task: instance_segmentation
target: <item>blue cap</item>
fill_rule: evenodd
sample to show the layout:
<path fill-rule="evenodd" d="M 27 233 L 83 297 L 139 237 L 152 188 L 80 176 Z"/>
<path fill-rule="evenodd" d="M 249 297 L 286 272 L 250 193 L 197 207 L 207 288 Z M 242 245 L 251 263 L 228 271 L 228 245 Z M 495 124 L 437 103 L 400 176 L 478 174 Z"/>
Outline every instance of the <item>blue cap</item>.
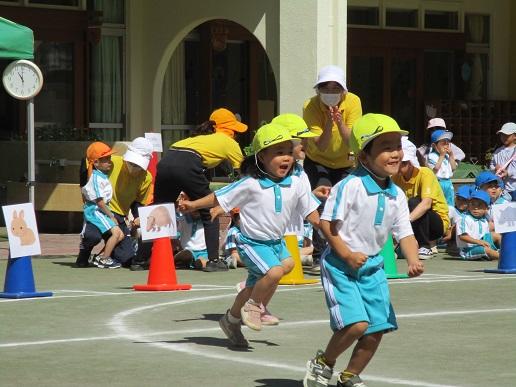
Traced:
<path fill-rule="evenodd" d="M 504 188 L 504 184 L 502 179 L 501 178 L 491 171 L 483 171 L 476 177 L 475 182 L 476 187 L 479 188 L 483 185 L 494 181 L 498 182 L 499 187 L 503 189 Z"/>
<path fill-rule="evenodd" d="M 431 143 L 435 143 L 441 140 L 446 139 L 451 140 L 453 136 L 453 133 L 449 131 L 443 130 L 435 130 L 431 135 Z"/>
<path fill-rule="evenodd" d="M 473 192 L 472 191 L 470 198 L 471 199 L 477 199 L 481 200 L 489 207 L 491 204 L 491 199 L 488 193 L 482 190 L 477 190 Z"/>
<path fill-rule="evenodd" d="M 473 185 L 463 185 L 459 187 L 454 195 L 460 197 L 466 200 L 470 199 L 471 195 L 471 193 L 475 190 L 475 186 Z"/>

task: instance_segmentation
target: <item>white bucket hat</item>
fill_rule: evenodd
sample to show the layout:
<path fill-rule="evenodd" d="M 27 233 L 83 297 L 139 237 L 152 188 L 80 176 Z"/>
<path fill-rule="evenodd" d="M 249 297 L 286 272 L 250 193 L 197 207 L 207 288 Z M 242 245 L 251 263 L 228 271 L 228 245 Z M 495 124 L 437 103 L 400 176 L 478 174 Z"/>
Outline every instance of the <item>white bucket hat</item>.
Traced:
<path fill-rule="evenodd" d="M 347 89 L 345 75 L 344 70 L 340 67 L 333 65 L 329 65 L 320 69 L 317 79 L 316 83 L 314 86 L 314 88 L 318 86 L 321 82 L 322 83 L 333 81 L 339 83 L 343 87 L 344 91 L 348 91 Z"/>
<path fill-rule="evenodd" d="M 123 157 L 124 161 L 127 161 L 135 164 L 142 168 L 143 170 L 147 170 L 149 164 L 152 157 L 153 147 L 152 143 L 148 139 L 141 137 L 136 137 L 131 143 L 128 148 Z"/>
<path fill-rule="evenodd" d="M 402 136 L 402 149 L 404 153 L 404 155 L 402 161 L 410 161 L 412 165 L 416 167 L 420 167 L 419 160 L 418 162 L 417 155 L 417 149 L 415 145 L 405 136 Z"/>

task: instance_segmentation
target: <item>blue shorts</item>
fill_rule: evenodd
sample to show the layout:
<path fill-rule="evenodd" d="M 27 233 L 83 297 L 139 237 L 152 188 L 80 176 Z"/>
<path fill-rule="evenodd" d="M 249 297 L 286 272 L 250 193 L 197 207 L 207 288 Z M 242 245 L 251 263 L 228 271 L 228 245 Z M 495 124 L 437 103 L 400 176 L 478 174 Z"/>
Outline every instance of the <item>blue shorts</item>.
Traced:
<path fill-rule="evenodd" d="M 478 260 L 489 259 L 485 251 L 485 247 L 480 245 L 475 245 L 475 246 L 460 248 L 460 254 L 461 258 L 465 260 Z M 492 237 L 490 233 L 486 233 L 481 239 L 490 243 L 490 248 L 494 250 L 499 250 L 494 243 Z"/>
<path fill-rule="evenodd" d="M 246 237 L 240 233 L 236 234 L 237 249 L 243 262 L 247 268 L 248 272 L 248 276 L 246 282 L 246 287 L 253 287 L 259 279 L 261 279 L 273 266 L 282 266 L 281 262 L 291 256 L 283 239 L 271 241 L 262 241 L 256 240 Z"/>
<path fill-rule="evenodd" d="M 94 203 L 85 203 L 84 208 L 84 217 L 85 221 L 92 224 L 101 231 L 101 235 L 112 229 L 116 225 L 114 221 L 101 211 L 98 206 Z"/>
<path fill-rule="evenodd" d="M 454 197 L 455 197 L 453 185 L 451 179 L 438 179 L 440 185 L 444 194 L 446 201 L 449 206 L 454 206 Z"/>
<path fill-rule="evenodd" d="M 369 325 L 364 335 L 380 332 L 387 332 L 397 329 L 396 317 L 390 299 L 390 295 L 386 275 L 383 268 L 383 257 L 379 255 L 369 257 L 364 265 L 359 270 L 354 270 L 345 262 L 334 254 L 328 247 L 321 258 L 321 276 L 327 304 L 330 314 L 330 323 L 333 331 L 338 331 L 352 324 L 366 321 Z"/>

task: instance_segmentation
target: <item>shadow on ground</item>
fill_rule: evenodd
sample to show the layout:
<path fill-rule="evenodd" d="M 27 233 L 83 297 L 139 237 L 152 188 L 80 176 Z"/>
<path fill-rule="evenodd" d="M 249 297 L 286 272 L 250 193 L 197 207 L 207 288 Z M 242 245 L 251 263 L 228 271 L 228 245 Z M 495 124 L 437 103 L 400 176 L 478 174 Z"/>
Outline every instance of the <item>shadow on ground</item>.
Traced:
<path fill-rule="evenodd" d="M 255 387 L 298 387 L 302 384 L 302 380 L 280 379 L 258 379 L 254 381 L 257 383 Z"/>

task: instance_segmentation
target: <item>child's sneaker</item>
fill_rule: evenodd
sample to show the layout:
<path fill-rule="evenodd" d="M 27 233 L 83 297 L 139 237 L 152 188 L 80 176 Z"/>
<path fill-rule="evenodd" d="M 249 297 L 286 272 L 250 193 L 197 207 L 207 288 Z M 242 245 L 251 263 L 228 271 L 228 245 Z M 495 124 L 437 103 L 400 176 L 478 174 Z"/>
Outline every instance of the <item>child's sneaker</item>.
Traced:
<path fill-rule="evenodd" d="M 418 253 L 419 259 L 424 260 L 430 259 L 432 256 L 433 255 L 431 250 L 428 248 L 424 247 L 420 247 L 418 250 Z"/>
<path fill-rule="evenodd" d="M 316 355 L 314 359 L 308 361 L 306 366 L 307 370 L 303 382 L 303 387 L 327 387 L 332 377 L 333 372 L 333 368 L 325 364 L 320 360 L 323 354 L 323 351 L 319 350 Z"/>
<path fill-rule="evenodd" d="M 361 379 L 358 375 L 356 375 L 352 377 L 344 380 L 345 381 L 341 381 L 341 377 L 339 376 L 337 384 L 337 387 L 367 387 L 367 386 Z"/>
<path fill-rule="evenodd" d="M 248 342 L 245 338 L 241 331 L 241 323 L 234 324 L 230 323 L 228 317 L 229 309 L 222 317 L 219 321 L 219 325 L 233 346 L 243 348 L 248 348 L 249 346 Z"/>
<path fill-rule="evenodd" d="M 88 263 L 91 265 L 98 266 L 99 262 L 102 257 L 100 253 L 96 253 L 98 254 L 91 254 L 88 260 Z"/>
<path fill-rule="evenodd" d="M 248 300 L 241 309 L 242 322 L 248 327 L 259 332 L 262 328 L 261 317 L 262 308 L 261 310 L 260 306 L 252 303 Z"/>
<path fill-rule="evenodd" d="M 262 305 L 261 307 L 262 309 L 261 315 L 260 317 L 262 325 L 271 326 L 278 325 L 279 323 L 279 319 L 275 316 L 270 313 L 266 307 Z"/>
<path fill-rule="evenodd" d="M 100 257 L 98 261 L 97 267 L 100 268 L 117 269 L 121 267 L 121 264 L 117 261 L 114 260 L 110 257 Z"/>
<path fill-rule="evenodd" d="M 237 269 L 237 261 L 236 257 L 234 257 L 230 255 L 231 256 L 226 257 L 225 259 L 226 265 L 227 265 L 229 269 Z"/>
<path fill-rule="evenodd" d="M 245 287 L 246 281 L 242 281 L 238 283 L 235 286 L 235 287 L 237 291 L 237 293 L 239 293 L 244 289 L 245 289 L 246 285 Z"/>
<path fill-rule="evenodd" d="M 307 266 L 311 267 L 313 264 L 313 259 L 312 255 L 304 255 L 302 256 L 301 257 L 301 262 L 302 266 Z"/>

